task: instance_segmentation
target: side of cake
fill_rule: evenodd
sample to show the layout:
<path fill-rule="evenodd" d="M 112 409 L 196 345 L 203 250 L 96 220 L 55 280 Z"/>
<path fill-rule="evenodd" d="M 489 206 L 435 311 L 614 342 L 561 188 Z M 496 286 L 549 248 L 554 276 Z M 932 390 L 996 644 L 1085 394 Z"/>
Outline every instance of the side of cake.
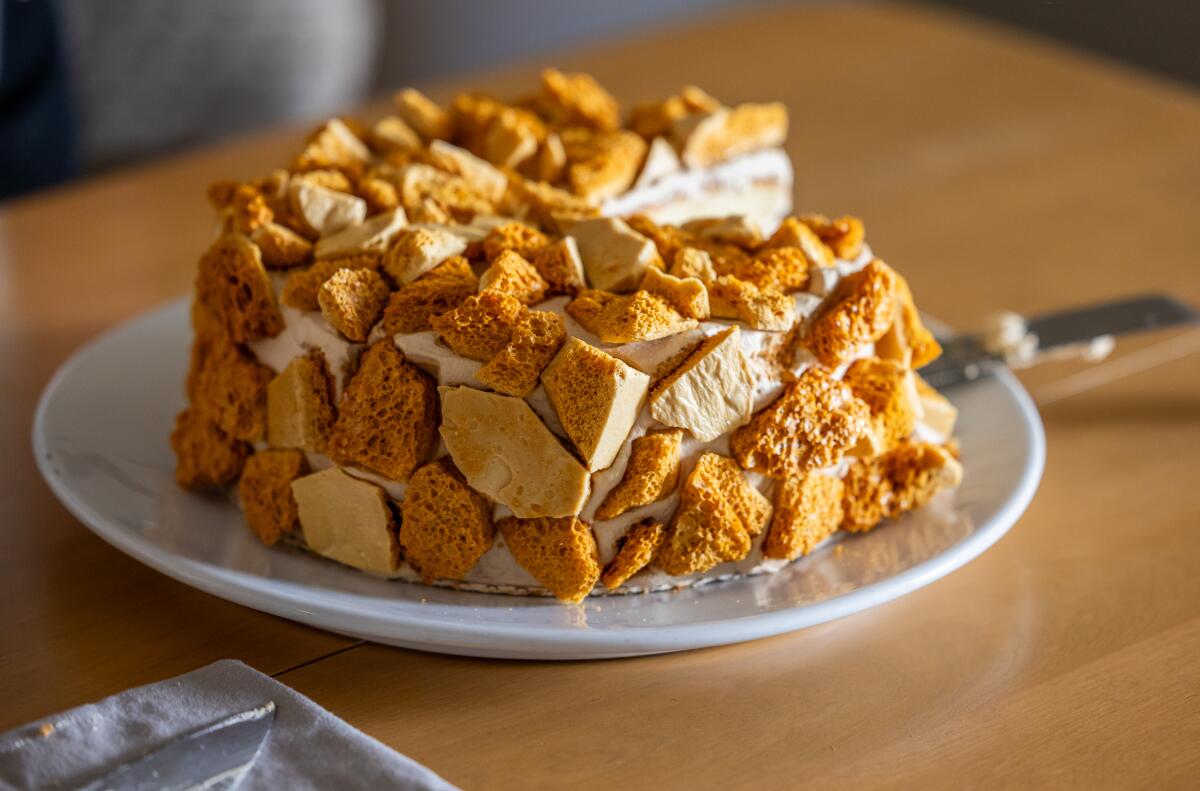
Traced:
<path fill-rule="evenodd" d="M 179 485 L 198 490 L 235 487 L 249 526 L 267 544 L 286 542 L 369 573 L 464 589 L 545 595 L 575 602 L 590 594 L 657 590 L 779 569 L 840 531 L 863 532 L 924 504 L 962 479 L 953 443 L 954 407 L 915 373 L 941 351 L 920 318 L 907 282 L 869 249 L 857 217 L 789 216 L 792 171 L 782 150 L 788 116 L 777 103 L 725 107 L 695 87 L 622 116 L 614 99 L 589 77 L 546 70 L 539 93 L 514 103 L 463 93 L 444 109 L 411 89 L 396 96 L 396 113 L 367 125 L 335 118 L 315 131 L 290 167 L 253 182 L 215 184 L 209 194 L 220 215 L 220 235 L 200 261 L 192 313 L 195 336 L 186 387 L 189 402 L 172 435 Z"/>

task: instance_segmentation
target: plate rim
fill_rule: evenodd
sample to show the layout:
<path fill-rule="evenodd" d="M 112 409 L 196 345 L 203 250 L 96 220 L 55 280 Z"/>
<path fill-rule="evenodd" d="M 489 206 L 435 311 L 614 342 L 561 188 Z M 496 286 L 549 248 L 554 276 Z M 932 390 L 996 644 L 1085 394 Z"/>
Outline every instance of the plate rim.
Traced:
<path fill-rule="evenodd" d="M 1044 471 L 1046 451 L 1044 427 L 1033 400 L 1011 371 L 1000 369 L 993 375 L 1015 403 L 1029 433 L 1029 458 L 1016 484 L 992 515 L 971 534 L 940 553 L 894 575 L 812 604 L 707 621 L 646 627 L 628 626 L 591 629 L 552 624 L 511 625 L 426 618 L 401 599 L 387 617 L 353 611 L 348 605 L 322 600 L 304 601 L 291 589 L 299 584 L 287 582 L 288 590 L 263 588 L 271 579 L 193 560 L 140 539 L 97 510 L 70 487 L 54 465 L 45 424 L 54 397 L 91 353 L 104 345 L 116 343 L 134 327 L 186 307 L 186 295 L 142 312 L 107 328 L 74 350 L 60 365 L 41 391 L 32 425 L 32 445 L 38 471 L 62 505 L 90 531 L 120 551 L 175 580 L 225 600 L 325 630 L 387 644 L 454 654 L 508 658 L 577 659 L 645 655 L 736 643 L 795 631 L 847 616 L 892 601 L 936 581 L 980 556 L 1012 528 L 1034 497 Z M 360 596 L 336 590 L 338 596 Z M 478 595 L 468 591 L 459 591 L 464 596 Z"/>

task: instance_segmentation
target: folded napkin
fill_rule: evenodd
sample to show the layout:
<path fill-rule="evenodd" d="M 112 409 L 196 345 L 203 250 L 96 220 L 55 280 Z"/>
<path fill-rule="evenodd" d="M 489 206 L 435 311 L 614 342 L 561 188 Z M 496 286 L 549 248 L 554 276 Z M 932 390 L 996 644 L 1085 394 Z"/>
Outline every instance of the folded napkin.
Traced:
<path fill-rule="evenodd" d="M 237 789 L 258 789 L 455 789 L 433 772 L 361 732 L 288 687 L 238 661 L 224 660 L 175 678 L 144 686 L 41 720 L 0 735 L 0 789 L 70 788 L 91 780 L 118 765 L 137 758 L 182 734 L 272 700 L 277 705 L 274 725 L 254 765 Z"/>

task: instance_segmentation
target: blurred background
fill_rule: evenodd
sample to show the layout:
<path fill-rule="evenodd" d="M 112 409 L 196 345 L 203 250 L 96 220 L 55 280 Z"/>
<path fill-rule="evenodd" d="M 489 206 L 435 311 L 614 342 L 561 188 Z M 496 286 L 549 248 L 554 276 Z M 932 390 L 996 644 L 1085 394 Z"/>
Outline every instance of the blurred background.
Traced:
<path fill-rule="evenodd" d="M 515 59 L 534 62 L 578 44 L 712 14 L 748 0 L 608 0 L 588 3 L 553 0 L 335 0 L 0 0 L 0 201 L 89 174 L 264 127 L 316 118 L 346 109 L 394 88 Z M 1193 38 L 1200 27 L 1200 0 L 927 0 L 927 4 L 1054 39 L 1177 81 L 1200 84 L 1200 49 Z"/>

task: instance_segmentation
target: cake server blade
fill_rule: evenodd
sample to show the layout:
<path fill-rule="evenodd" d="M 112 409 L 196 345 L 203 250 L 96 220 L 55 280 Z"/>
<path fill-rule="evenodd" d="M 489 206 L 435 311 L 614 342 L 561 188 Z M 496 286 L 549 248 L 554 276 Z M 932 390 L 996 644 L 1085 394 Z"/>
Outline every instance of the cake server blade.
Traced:
<path fill-rule="evenodd" d="M 264 705 L 235 714 L 178 737 L 138 759 L 118 766 L 97 779 L 81 787 L 80 791 L 149 791 L 153 789 L 169 789 L 177 791 L 221 791 L 234 788 L 251 768 L 272 728 L 275 712 L 275 702 L 269 701 Z"/>
<path fill-rule="evenodd" d="M 1185 303 L 1165 295 L 1151 294 L 1031 317 L 1025 320 L 1026 333 L 1035 340 L 1033 362 L 1044 359 L 1055 351 L 1090 343 L 1100 338 L 1185 325 L 1200 325 L 1200 312 Z M 1006 363 L 1002 354 L 986 347 L 983 336 L 975 334 L 962 334 L 943 340 L 943 355 L 920 370 L 921 375 L 931 386 L 941 389 L 977 378 L 992 367 Z"/>

